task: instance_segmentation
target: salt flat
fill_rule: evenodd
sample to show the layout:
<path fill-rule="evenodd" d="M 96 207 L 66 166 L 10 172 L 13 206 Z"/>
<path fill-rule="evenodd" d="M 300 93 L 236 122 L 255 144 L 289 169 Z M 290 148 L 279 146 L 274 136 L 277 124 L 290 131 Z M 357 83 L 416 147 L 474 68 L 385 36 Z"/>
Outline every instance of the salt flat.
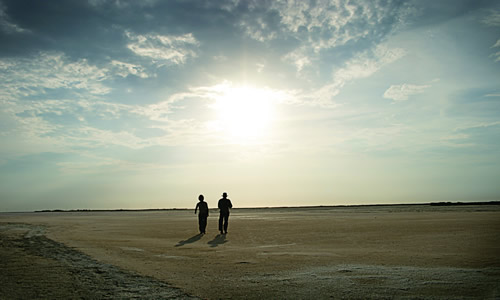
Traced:
<path fill-rule="evenodd" d="M 172 297 L 186 297 L 190 295 L 208 299 L 231 298 L 374 298 L 424 298 L 428 299 L 473 298 L 499 298 L 500 292 L 500 205 L 437 206 L 423 205 L 394 206 L 234 209 L 230 217 L 228 235 L 219 235 L 217 229 L 218 211 L 211 212 L 206 235 L 197 235 L 197 219 L 192 210 L 28 213 L 0 214 L 0 232 L 3 240 L 22 231 L 24 239 L 41 235 L 91 257 L 97 262 L 151 278 L 151 282 L 165 282 L 183 292 Z M 4 253 L 14 245 L 3 243 Z M 19 223 L 30 225 L 24 228 Z"/>

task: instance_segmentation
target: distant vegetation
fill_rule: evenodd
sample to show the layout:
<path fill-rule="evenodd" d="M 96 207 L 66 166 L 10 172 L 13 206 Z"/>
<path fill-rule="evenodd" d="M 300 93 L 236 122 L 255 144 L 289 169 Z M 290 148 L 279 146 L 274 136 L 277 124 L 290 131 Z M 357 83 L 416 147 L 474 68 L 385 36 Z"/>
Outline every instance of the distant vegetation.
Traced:
<path fill-rule="evenodd" d="M 184 210 L 189 210 L 186 208 L 172 208 L 166 209 L 163 208 L 159 209 L 81 209 L 63 210 L 59 209 L 49 210 L 39 210 L 34 212 L 114 212 L 121 211 L 126 212 L 147 211 L 163 211 Z"/>
<path fill-rule="evenodd" d="M 469 205 L 500 205 L 500 201 L 492 201 L 488 202 L 442 202 L 430 203 L 431 206 L 450 206 Z"/>
<path fill-rule="evenodd" d="M 437 202 L 414 204 L 379 204 L 357 205 L 347 205 L 325 206 L 324 205 L 318 206 L 309 206 L 287 207 L 262 207 L 248 208 L 250 209 L 254 209 L 285 208 L 310 208 L 333 207 L 362 207 L 385 206 L 413 206 L 417 205 L 422 206 L 422 205 L 439 206 L 453 206 L 476 205 L 500 205 L 500 201 L 490 201 L 488 202 Z M 83 209 L 63 210 L 59 209 L 47 210 L 40 210 L 34 212 L 121 212 L 154 211 L 174 211 L 191 210 L 188 208 L 161 208 L 157 209 Z M 217 209 L 213 208 L 212 211 Z"/>

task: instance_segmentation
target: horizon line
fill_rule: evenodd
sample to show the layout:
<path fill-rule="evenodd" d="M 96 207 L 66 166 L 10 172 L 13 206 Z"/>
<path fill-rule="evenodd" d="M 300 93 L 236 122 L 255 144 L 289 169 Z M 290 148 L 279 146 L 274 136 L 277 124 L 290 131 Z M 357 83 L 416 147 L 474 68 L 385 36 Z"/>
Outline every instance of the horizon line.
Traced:
<path fill-rule="evenodd" d="M 408 203 L 364 204 L 342 205 L 317 205 L 295 206 L 269 206 L 247 207 L 242 207 L 232 208 L 237 210 L 242 209 L 288 209 L 327 208 L 359 207 L 388 206 L 422 206 L 426 205 L 435 206 L 449 206 L 472 205 L 500 205 L 500 200 L 492 200 L 490 201 L 466 202 L 453 202 L 447 201 L 416 203 Z M 1 213 L 31 213 L 54 212 L 122 212 L 145 211 L 163 211 L 186 210 L 192 210 L 192 208 L 129 208 L 131 209 L 123 208 L 117 208 L 113 209 L 48 209 L 29 211 L 0 212 Z M 216 210 L 219 208 L 210 208 L 210 210 Z"/>

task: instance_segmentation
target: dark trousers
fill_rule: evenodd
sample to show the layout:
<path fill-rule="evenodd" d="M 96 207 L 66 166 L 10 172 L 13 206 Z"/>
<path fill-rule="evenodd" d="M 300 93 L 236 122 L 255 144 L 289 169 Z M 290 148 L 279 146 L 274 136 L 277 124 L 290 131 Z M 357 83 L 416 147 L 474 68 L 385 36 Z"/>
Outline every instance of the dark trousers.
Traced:
<path fill-rule="evenodd" d="M 200 214 L 198 215 L 199 223 L 199 229 L 200 233 L 205 233 L 207 224 L 207 219 L 208 215 L 204 214 Z"/>
<path fill-rule="evenodd" d="M 229 212 L 222 212 L 220 213 L 219 222 L 219 231 L 223 231 L 224 228 L 224 232 L 227 232 L 228 224 Z"/>

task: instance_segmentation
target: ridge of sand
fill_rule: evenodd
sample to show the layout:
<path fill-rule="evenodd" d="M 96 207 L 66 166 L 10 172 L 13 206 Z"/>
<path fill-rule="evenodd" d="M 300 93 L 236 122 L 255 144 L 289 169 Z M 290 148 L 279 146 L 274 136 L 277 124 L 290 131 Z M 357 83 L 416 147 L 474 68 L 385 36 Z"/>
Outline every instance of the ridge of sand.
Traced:
<path fill-rule="evenodd" d="M 113 298 L 128 299 L 134 298 L 149 299 L 197 299 L 166 283 L 150 277 L 137 275 L 136 273 L 124 270 L 112 265 L 100 262 L 80 252 L 45 237 L 43 227 L 24 224 L 9 223 L 0 226 L 0 259 L 1 263 L 0 282 L 0 299 L 97 299 Z"/>

